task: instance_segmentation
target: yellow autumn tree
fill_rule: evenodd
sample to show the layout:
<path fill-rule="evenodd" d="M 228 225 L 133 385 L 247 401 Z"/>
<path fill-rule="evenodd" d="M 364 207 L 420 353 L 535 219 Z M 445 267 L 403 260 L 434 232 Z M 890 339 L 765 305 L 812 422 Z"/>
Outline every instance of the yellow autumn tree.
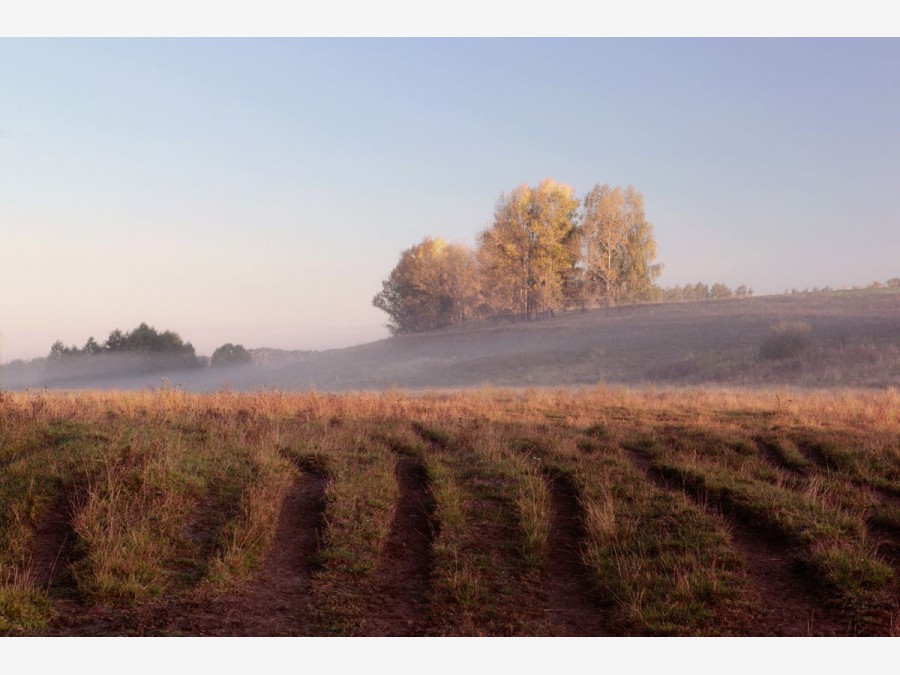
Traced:
<path fill-rule="evenodd" d="M 402 252 L 398 263 L 383 283 L 382 291 L 373 298 L 373 305 L 390 315 L 388 327 L 394 334 L 426 331 L 462 322 L 473 315 L 479 301 L 477 266 L 473 252 L 462 244 L 448 244 L 440 238 L 425 237 L 420 243 Z"/>
<path fill-rule="evenodd" d="M 576 217 L 578 202 L 571 187 L 546 178 L 536 188 L 522 184 L 507 195 L 501 195 L 495 210 L 493 224 L 480 234 L 478 255 L 482 278 L 482 295 L 494 313 L 529 320 L 543 313 L 550 313 L 564 305 L 566 281 L 574 269 L 578 259 Z"/>
<path fill-rule="evenodd" d="M 584 290 L 587 299 L 609 306 L 622 302 L 635 302 L 649 298 L 653 288 L 653 281 L 660 275 L 661 265 L 655 264 L 656 248 L 652 225 L 646 220 L 642 194 L 630 186 L 625 189 L 598 184 L 583 199 L 580 229 L 580 243 L 583 260 Z"/>

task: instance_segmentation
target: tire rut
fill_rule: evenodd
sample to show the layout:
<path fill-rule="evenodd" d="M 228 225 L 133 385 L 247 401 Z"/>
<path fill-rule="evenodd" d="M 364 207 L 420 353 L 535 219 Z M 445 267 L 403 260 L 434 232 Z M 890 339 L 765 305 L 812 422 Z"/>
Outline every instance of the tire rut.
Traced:
<path fill-rule="evenodd" d="M 315 559 L 325 526 L 324 514 L 327 477 L 319 472 L 306 471 L 287 489 L 283 498 L 273 541 L 261 561 L 260 569 L 251 580 L 235 592 L 224 597 L 211 597 L 207 594 L 192 594 L 178 602 L 155 607 L 150 617 L 143 620 L 138 630 L 140 634 L 177 634 L 199 636 L 306 636 L 311 634 L 308 612 L 308 595 L 310 579 L 315 567 Z"/>
<path fill-rule="evenodd" d="M 435 528 L 435 500 L 431 491 L 427 471 L 421 462 L 409 457 L 399 457 L 396 467 L 396 476 L 400 491 L 399 500 L 383 553 L 383 557 L 375 577 L 373 599 L 362 632 L 369 636 L 418 636 L 426 633 L 431 623 L 429 612 L 429 599 L 434 568 L 433 543 Z"/>
<path fill-rule="evenodd" d="M 880 553 L 888 557 L 894 566 L 900 572 L 900 523 L 895 519 L 881 521 L 876 517 L 868 519 L 867 526 L 870 533 L 874 536 Z M 875 492 L 879 503 L 883 507 L 888 507 L 900 514 L 900 500 L 884 494 Z"/>
<path fill-rule="evenodd" d="M 710 509 L 709 502 L 713 503 L 725 518 L 724 524 L 729 532 L 734 546 L 744 561 L 746 570 L 761 600 L 763 610 L 757 618 L 756 628 L 747 635 L 768 636 L 844 636 L 853 634 L 851 619 L 842 616 L 839 611 L 821 602 L 821 588 L 795 556 L 789 544 L 776 534 L 747 524 L 742 517 L 730 504 L 682 484 L 658 471 L 649 459 L 634 451 L 626 449 L 627 456 L 658 488 L 673 492 L 681 491 L 712 517 L 721 517 L 717 511 Z"/>
<path fill-rule="evenodd" d="M 71 488 L 62 491 L 35 529 L 29 564 L 27 566 L 26 576 L 34 587 L 48 591 L 62 582 L 69 565 L 75 558 L 77 536 L 73 524 L 74 516 L 78 509 L 78 491 Z"/>
<path fill-rule="evenodd" d="M 809 474 L 808 468 L 803 468 L 793 465 L 786 461 L 779 451 L 774 440 L 758 436 L 753 439 L 760 456 L 771 466 L 793 477 L 803 477 Z"/>
<path fill-rule="evenodd" d="M 467 591 L 476 594 L 464 601 L 447 595 L 446 589 L 437 596 L 436 604 L 445 614 L 434 619 L 442 636 L 511 636 L 534 635 L 536 630 L 543 630 L 547 623 L 537 599 L 541 589 L 534 587 L 522 568 L 521 552 L 523 540 L 515 505 L 508 496 L 509 478 L 489 473 L 485 475 L 468 475 L 460 480 L 466 495 L 466 532 L 458 554 L 475 562 L 475 579 L 467 579 Z M 468 455 L 468 451 L 455 448 L 442 434 L 430 430 L 419 422 L 412 422 L 412 429 L 431 449 L 449 463 L 453 472 L 469 473 L 458 465 L 459 460 Z"/>
<path fill-rule="evenodd" d="M 581 551 L 586 537 L 583 510 L 573 483 L 564 473 L 548 470 L 545 474 L 551 498 L 552 513 L 547 544 L 546 583 L 549 605 L 546 610 L 549 614 L 554 635 L 594 637 L 611 635 L 607 613 L 593 597 L 588 567 L 583 562 Z"/>

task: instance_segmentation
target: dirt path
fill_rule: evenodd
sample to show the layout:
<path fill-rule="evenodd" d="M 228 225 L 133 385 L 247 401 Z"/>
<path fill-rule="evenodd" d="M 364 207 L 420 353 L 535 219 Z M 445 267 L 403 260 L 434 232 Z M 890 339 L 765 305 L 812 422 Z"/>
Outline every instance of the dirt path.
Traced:
<path fill-rule="evenodd" d="M 141 621 L 137 631 L 142 634 L 177 634 L 195 636 L 302 636 L 311 634 L 307 613 L 309 582 L 324 523 L 324 493 L 327 479 L 319 473 L 305 472 L 285 493 L 274 539 L 261 564 L 261 568 L 252 580 L 233 594 L 225 597 L 211 597 L 195 594 L 179 602 L 154 607 L 151 613 Z"/>
<path fill-rule="evenodd" d="M 431 492 L 426 469 L 418 460 L 402 456 L 397 462 L 396 475 L 400 490 L 400 498 L 376 578 L 372 604 L 367 615 L 363 630 L 366 636 L 414 636 L 426 634 L 430 623 L 428 603 L 433 571 L 433 551 L 435 501 Z"/>
<path fill-rule="evenodd" d="M 600 607 L 598 602 L 593 601 L 588 572 L 581 555 L 581 547 L 585 537 L 583 511 L 574 486 L 569 478 L 560 473 L 547 472 L 547 480 L 552 502 L 552 513 L 547 545 L 548 551 L 546 566 L 546 587 L 549 603 L 548 611 L 554 636 L 605 636 L 610 635 L 608 618 L 604 609 Z"/>
<path fill-rule="evenodd" d="M 761 600 L 762 610 L 755 626 L 747 635 L 766 636 L 843 636 L 852 634 L 852 619 L 837 609 L 822 602 L 823 595 L 821 585 L 796 559 L 789 544 L 775 533 L 747 524 L 726 502 L 716 502 L 710 495 L 700 494 L 657 472 L 647 458 L 628 449 L 626 454 L 659 488 L 673 492 L 682 491 L 711 516 L 717 518 L 721 517 L 709 504 L 714 504 L 727 519 L 725 525 L 730 532 L 732 542 L 745 563 L 746 570 Z"/>
<path fill-rule="evenodd" d="M 73 527 L 73 515 L 75 508 L 75 491 L 65 489 L 57 498 L 35 530 L 32 550 L 27 574 L 32 584 L 37 588 L 50 589 L 61 573 L 66 571 L 74 556 L 77 537 Z"/>

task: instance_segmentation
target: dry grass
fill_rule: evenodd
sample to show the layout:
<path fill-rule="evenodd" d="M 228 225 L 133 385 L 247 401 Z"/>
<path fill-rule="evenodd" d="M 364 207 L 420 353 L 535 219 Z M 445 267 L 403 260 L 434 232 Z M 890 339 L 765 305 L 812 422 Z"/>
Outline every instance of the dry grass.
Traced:
<path fill-rule="evenodd" d="M 575 488 L 584 516 L 583 558 L 592 576 L 597 604 L 612 608 L 610 632 L 625 634 L 746 634 L 761 611 L 759 595 L 715 505 L 726 504 L 756 526 L 787 542 L 823 583 L 822 594 L 852 611 L 864 633 L 891 634 L 898 611 L 897 525 L 900 488 L 900 395 L 895 391 L 818 393 L 594 390 L 479 390 L 411 396 L 398 392 L 346 395 L 265 393 L 192 395 L 172 390 L 119 393 L 1 394 L 0 407 L 0 634 L 44 634 L 57 623 L 60 593 L 137 612 L 148 598 L 176 596 L 201 586 L 225 594 L 251 579 L 272 539 L 285 489 L 307 465 L 327 475 L 324 537 L 309 592 L 315 634 L 365 634 L 374 578 L 400 495 L 395 473 L 398 456 L 413 455 L 425 466 L 436 505 L 432 581 L 427 600 L 434 634 L 544 634 L 548 625 L 540 604 L 552 513 L 547 478 L 563 472 Z M 30 560 L 47 513 L 67 494 L 74 503 L 70 525 L 77 538 L 65 575 L 45 589 L 30 576 Z M 667 490 L 654 483 L 653 470 L 673 481 Z"/>
<path fill-rule="evenodd" d="M 360 633 L 364 629 L 367 592 L 371 589 L 380 553 L 388 536 L 399 492 L 395 476 L 395 457 L 384 443 L 367 435 L 355 421 L 333 423 L 329 420 L 328 425 L 310 447 L 310 451 L 326 458 L 326 472 L 329 478 L 325 493 L 325 538 L 319 553 L 321 569 L 312 582 L 311 601 L 318 630 L 326 635 L 351 635 Z"/>

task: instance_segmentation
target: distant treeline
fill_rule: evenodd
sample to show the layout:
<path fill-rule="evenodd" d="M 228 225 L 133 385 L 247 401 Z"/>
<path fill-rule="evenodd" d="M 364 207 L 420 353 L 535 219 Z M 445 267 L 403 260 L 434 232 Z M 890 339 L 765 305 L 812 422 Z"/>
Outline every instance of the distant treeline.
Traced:
<path fill-rule="evenodd" d="M 848 291 L 873 290 L 887 288 L 900 288 L 900 277 L 894 277 L 882 282 L 877 280 L 870 283 L 866 286 L 855 285 L 850 288 L 834 288 L 830 286 L 821 287 L 815 287 L 811 290 L 807 288 L 802 291 L 795 288 L 783 291 L 785 295 L 809 294 L 814 293 L 827 293 L 841 291 Z"/>
<path fill-rule="evenodd" d="M 58 340 L 53 344 L 47 357 L 25 362 L 14 362 L 5 367 L 10 375 L 34 375 L 34 369 L 38 367 L 50 381 L 73 380 L 88 377 L 114 377 L 138 373 L 199 369 L 210 367 L 225 367 L 251 364 L 251 354 L 243 346 L 227 343 L 216 349 L 211 358 L 197 355 L 192 344 L 183 340 L 179 333 L 169 330 L 159 331 L 146 323 L 142 323 L 134 329 L 126 332 L 116 329 L 110 332 L 106 340 L 100 343 L 91 335 L 82 347 L 68 346 Z"/>
<path fill-rule="evenodd" d="M 184 342 L 177 332 L 167 330 L 161 333 L 144 322 L 128 333 L 117 329 L 111 331 L 105 342 L 99 343 L 91 335 L 82 348 L 66 346 L 59 339 L 52 345 L 48 358 L 48 364 L 64 365 L 87 359 L 99 359 L 109 356 L 129 356 L 136 357 L 135 362 L 139 369 L 174 368 L 193 368 L 207 365 L 206 361 L 197 357 L 193 345 L 189 342 Z"/>
<path fill-rule="evenodd" d="M 752 295 L 752 290 L 743 285 L 733 290 L 719 283 L 661 289 L 654 282 L 663 266 L 656 262 L 656 245 L 651 224 L 646 220 L 642 194 L 631 186 L 623 188 L 597 184 L 581 200 L 576 197 L 572 187 L 547 179 L 535 187 L 521 185 L 508 194 L 501 195 L 495 208 L 493 224 L 479 234 L 476 249 L 430 236 L 401 253 L 400 260 L 371 302 L 390 316 L 388 327 L 394 334 L 425 331 L 456 324 L 475 318 L 502 318 L 530 320 L 568 307 L 607 306 L 628 303 L 690 301 Z"/>
<path fill-rule="evenodd" d="M 693 285 L 689 284 L 682 287 L 678 285 L 664 288 L 655 286 L 651 294 L 651 301 L 658 302 L 686 302 L 721 299 L 736 297 L 749 297 L 753 295 L 753 290 L 743 284 L 733 289 L 722 283 L 715 283 L 710 286 L 700 281 Z"/>

